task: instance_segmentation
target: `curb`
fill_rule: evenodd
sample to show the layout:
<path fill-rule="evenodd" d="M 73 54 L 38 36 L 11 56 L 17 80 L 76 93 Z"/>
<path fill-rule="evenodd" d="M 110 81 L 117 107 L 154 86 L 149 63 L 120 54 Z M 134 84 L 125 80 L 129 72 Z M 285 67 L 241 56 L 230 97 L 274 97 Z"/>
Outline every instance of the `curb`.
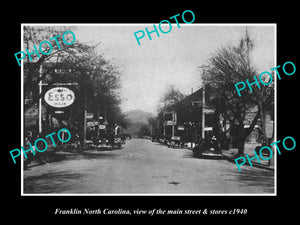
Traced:
<path fill-rule="evenodd" d="M 252 163 L 252 167 L 255 167 L 271 171 L 274 171 L 274 168 L 268 166 L 262 165 L 258 163 L 254 163 L 256 162 Z M 224 159 L 230 162 L 233 162 L 235 165 L 235 160 L 232 155 L 228 154 L 226 154 L 222 153 Z M 247 161 L 244 165 L 250 166 L 250 165 Z"/>
<path fill-rule="evenodd" d="M 274 171 L 274 168 L 272 167 L 267 166 L 259 164 L 260 163 L 253 162 L 252 165 L 252 167 L 255 167 L 271 171 Z M 235 160 L 231 154 L 226 153 L 222 152 L 222 159 L 226 160 L 235 164 L 236 164 Z M 251 166 L 250 165 L 247 160 L 247 162 L 243 165 Z M 192 150 L 192 148 L 188 147 L 184 147 L 185 149 Z"/>

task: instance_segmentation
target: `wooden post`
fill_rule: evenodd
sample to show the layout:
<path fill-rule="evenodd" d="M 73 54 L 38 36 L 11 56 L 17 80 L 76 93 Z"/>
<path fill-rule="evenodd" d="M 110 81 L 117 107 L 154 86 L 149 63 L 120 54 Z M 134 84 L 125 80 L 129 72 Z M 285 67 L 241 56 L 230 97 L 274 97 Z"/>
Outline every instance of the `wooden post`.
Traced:
<path fill-rule="evenodd" d="M 42 64 L 40 64 L 39 73 L 40 78 L 39 85 L 39 110 L 38 114 L 39 114 L 38 122 L 39 126 L 38 124 L 38 131 L 40 135 L 42 131 L 42 99 L 41 95 L 42 91 L 42 81 L 41 79 L 43 70 L 42 72 Z"/>
<path fill-rule="evenodd" d="M 202 139 L 205 139 L 205 85 L 203 85 L 203 93 L 202 108 Z"/>
<path fill-rule="evenodd" d="M 87 121 L 86 117 L 87 115 L 87 93 L 85 93 L 85 97 L 84 110 L 84 123 L 83 130 L 84 128 L 83 133 L 83 144 L 82 148 L 85 149 L 86 147 L 86 137 Z"/>

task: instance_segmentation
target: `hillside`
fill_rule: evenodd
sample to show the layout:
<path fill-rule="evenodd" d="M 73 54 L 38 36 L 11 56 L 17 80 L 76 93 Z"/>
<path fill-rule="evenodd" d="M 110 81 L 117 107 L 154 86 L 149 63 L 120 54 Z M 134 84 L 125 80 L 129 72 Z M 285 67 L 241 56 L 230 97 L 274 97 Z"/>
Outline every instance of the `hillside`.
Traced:
<path fill-rule="evenodd" d="M 126 113 L 125 113 L 127 118 L 132 122 L 135 123 L 148 123 L 148 120 L 149 118 L 155 116 L 152 113 L 146 112 L 142 110 L 132 110 L 130 111 Z"/>
<path fill-rule="evenodd" d="M 136 135 L 137 133 L 144 124 L 148 124 L 148 119 L 155 116 L 152 113 L 146 112 L 142 110 L 132 110 L 128 112 L 124 114 L 126 114 L 126 118 L 129 119 L 130 123 L 130 124 L 127 129 L 126 129 L 122 132 L 131 134 L 132 137 L 136 137 Z"/>

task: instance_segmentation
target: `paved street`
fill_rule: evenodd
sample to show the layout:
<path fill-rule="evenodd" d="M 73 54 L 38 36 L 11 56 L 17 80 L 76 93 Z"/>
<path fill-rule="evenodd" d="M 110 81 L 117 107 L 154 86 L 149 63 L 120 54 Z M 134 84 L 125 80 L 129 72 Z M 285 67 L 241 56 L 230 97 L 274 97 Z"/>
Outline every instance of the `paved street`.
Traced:
<path fill-rule="evenodd" d="M 144 194 L 152 193 L 169 194 L 183 193 L 188 194 L 212 194 L 217 193 L 221 194 L 226 193 L 232 194 L 245 193 L 274 193 L 274 172 L 248 166 L 244 166 L 242 172 L 239 172 L 235 164 L 224 160 L 197 159 L 192 157 L 192 151 L 187 149 L 172 149 L 160 144 L 143 139 L 133 139 L 127 141 L 122 150 L 106 151 L 89 150 L 82 153 L 68 153 L 67 159 L 57 162 L 31 167 L 24 171 L 24 194 L 37 193 L 60 193 L 77 194 L 75 193 L 106 194 L 114 193 L 123 194 Z"/>

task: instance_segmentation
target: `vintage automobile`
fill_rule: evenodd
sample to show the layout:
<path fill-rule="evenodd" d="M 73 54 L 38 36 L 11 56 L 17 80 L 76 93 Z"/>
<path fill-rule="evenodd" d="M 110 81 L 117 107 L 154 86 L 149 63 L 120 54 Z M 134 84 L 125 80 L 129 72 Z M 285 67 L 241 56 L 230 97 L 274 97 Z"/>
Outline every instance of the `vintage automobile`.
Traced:
<path fill-rule="evenodd" d="M 167 145 L 167 141 L 168 141 L 166 137 L 162 136 L 158 138 L 158 142 L 161 144 L 163 144 Z"/>
<path fill-rule="evenodd" d="M 122 147 L 122 138 L 113 134 L 107 134 L 97 137 L 97 136 L 92 138 L 93 140 L 93 147 L 99 149 L 108 149 L 106 150 L 121 149 Z"/>
<path fill-rule="evenodd" d="M 123 133 L 123 138 L 126 140 L 131 140 L 131 135 L 126 133 L 124 135 Z"/>
<path fill-rule="evenodd" d="M 167 144 L 169 148 L 173 148 L 178 147 L 178 148 L 182 147 L 181 137 L 179 136 L 172 136 L 170 140 L 170 141 L 167 142 Z"/>
<path fill-rule="evenodd" d="M 202 140 L 199 141 L 198 145 L 195 145 L 197 146 L 193 148 L 193 156 L 197 158 L 217 159 L 222 159 L 223 157 L 222 153 L 219 148 L 218 145 L 216 138 L 215 139 L 214 137 L 209 140 L 206 139 Z"/>
<path fill-rule="evenodd" d="M 159 140 L 159 136 L 157 135 L 152 135 L 151 137 L 151 141 L 154 142 L 158 142 Z"/>

